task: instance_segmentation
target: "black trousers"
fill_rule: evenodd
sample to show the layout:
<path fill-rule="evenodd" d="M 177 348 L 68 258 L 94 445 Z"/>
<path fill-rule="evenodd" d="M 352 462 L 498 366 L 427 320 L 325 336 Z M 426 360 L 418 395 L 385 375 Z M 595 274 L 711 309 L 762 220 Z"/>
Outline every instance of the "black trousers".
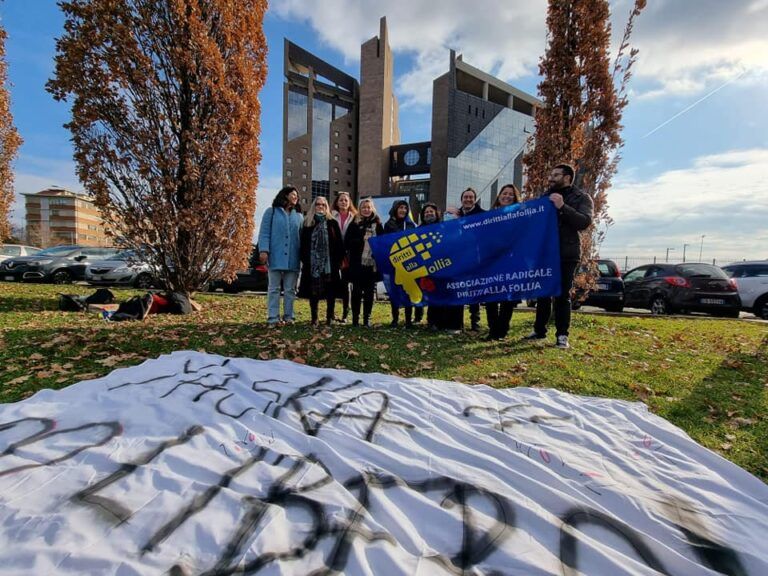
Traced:
<path fill-rule="evenodd" d="M 424 312 L 424 308 L 420 307 L 404 306 L 405 312 L 405 319 L 406 325 L 410 325 L 414 320 L 418 323 L 422 320 Z M 391 314 L 393 323 L 397 323 L 399 320 L 399 313 L 400 307 L 391 302 Z"/>
<path fill-rule="evenodd" d="M 518 303 L 517 301 L 505 301 L 503 302 L 496 302 L 485 304 L 485 306 L 489 328 L 489 338 L 503 339 L 508 335 L 510 324 L 513 312 Z"/>
<path fill-rule="evenodd" d="M 545 336 L 547 331 L 547 325 L 554 309 L 556 336 L 566 335 L 568 337 L 571 317 L 571 306 L 570 291 L 573 285 L 574 274 L 579 263 L 577 260 L 563 260 L 561 264 L 561 291 L 560 296 L 547 298 L 538 298 L 536 306 L 536 317 L 533 330 L 540 336 Z"/>
<path fill-rule="evenodd" d="M 470 319 L 472 329 L 479 327 L 480 317 L 480 304 L 470 304 L 469 307 Z"/>
<path fill-rule="evenodd" d="M 330 323 L 334 320 L 335 298 L 332 296 L 328 298 L 325 298 L 327 306 L 326 313 L 326 321 Z M 310 297 L 309 302 L 310 300 L 311 319 L 312 323 L 316 323 L 318 319 L 318 310 L 320 298 Z"/>
<path fill-rule="evenodd" d="M 368 281 L 363 280 L 352 283 L 351 309 L 352 313 L 353 323 L 359 323 L 361 304 L 362 303 L 364 321 L 370 320 L 373 304 L 376 283 L 374 278 Z"/>

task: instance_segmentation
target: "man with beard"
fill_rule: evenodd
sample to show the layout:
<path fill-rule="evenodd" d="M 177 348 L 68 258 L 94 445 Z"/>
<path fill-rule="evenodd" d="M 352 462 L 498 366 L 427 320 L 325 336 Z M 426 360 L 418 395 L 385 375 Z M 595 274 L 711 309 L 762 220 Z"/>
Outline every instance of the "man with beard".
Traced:
<path fill-rule="evenodd" d="M 579 233 L 591 225 L 593 214 L 593 202 L 590 196 L 584 193 L 573 185 L 575 173 L 573 167 L 567 164 L 560 164 L 552 169 L 549 179 L 550 187 L 545 194 L 557 210 L 560 248 L 561 289 L 560 296 L 537 299 L 536 316 L 533 331 L 523 339 L 530 340 L 545 339 L 548 323 L 554 307 L 556 331 L 556 347 L 563 349 L 569 348 L 568 340 L 571 315 L 570 291 L 573 284 L 574 274 L 579 264 L 581 250 Z"/>

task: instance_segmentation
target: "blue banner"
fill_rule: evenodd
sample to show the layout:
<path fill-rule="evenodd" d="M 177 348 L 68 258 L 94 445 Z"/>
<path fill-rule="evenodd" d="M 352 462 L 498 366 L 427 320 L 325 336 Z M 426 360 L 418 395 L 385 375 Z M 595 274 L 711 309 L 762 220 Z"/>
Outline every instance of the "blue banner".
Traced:
<path fill-rule="evenodd" d="M 397 305 L 439 306 L 528 299 L 558 295 L 560 291 L 559 239 L 557 213 L 550 200 L 543 198 L 471 216 L 372 238 L 370 244 L 391 301 Z"/>

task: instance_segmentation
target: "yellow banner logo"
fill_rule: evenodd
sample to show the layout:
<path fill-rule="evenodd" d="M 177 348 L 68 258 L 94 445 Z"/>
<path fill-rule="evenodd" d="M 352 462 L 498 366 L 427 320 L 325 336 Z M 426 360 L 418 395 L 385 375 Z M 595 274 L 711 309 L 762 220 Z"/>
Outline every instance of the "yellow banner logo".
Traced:
<path fill-rule="evenodd" d="M 412 303 L 417 304 L 421 302 L 423 298 L 422 290 L 419 285 L 418 280 L 447 267 L 453 262 L 448 258 L 435 259 L 430 251 L 442 241 L 442 234 L 435 232 L 428 233 L 413 233 L 401 238 L 391 246 L 389 258 L 395 270 L 395 283 L 401 286 L 408 295 Z"/>

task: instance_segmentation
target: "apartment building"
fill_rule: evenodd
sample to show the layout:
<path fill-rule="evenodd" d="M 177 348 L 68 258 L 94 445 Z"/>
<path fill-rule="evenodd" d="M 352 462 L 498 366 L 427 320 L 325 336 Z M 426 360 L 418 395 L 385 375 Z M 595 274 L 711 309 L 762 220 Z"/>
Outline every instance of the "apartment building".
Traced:
<path fill-rule="evenodd" d="M 57 187 L 52 187 L 35 193 L 25 194 L 26 222 L 26 240 L 29 244 L 42 247 L 70 244 L 89 246 L 103 246 L 110 245 L 110 239 L 106 234 L 103 220 L 91 197 Z"/>

